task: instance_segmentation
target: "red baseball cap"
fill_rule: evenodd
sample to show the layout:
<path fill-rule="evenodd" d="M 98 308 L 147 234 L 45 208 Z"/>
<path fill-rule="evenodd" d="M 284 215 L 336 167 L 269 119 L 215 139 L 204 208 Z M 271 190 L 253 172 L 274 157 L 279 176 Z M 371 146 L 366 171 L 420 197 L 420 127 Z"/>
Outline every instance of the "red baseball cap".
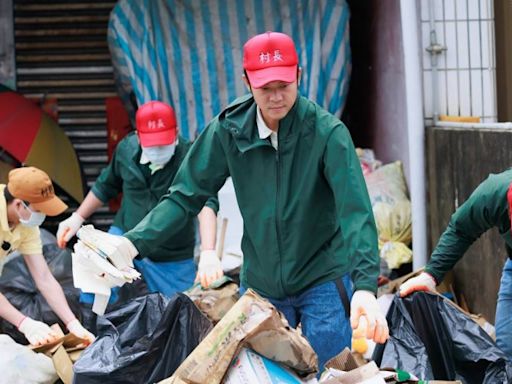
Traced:
<path fill-rule="evenodd" d="M 175 142 L 177 134 L 177 125 L 175 113 L 172 107 L 164 102 L 156 101 L 151 101 L 142 105 L 136 112 L 136 126 L 140 142 L 142 147 L 146 147 L 168 145 Z"/>
<path fill-rule="evenodd" d="M 287 34 L 276 32 L 268 32 L 254 36 L 245 43 L 243 51 L 243 67 L 247 74 L 250 83 L 253 88 L 259 88 L 272 81 L 282 81 L 290 83 L 297 79 L 297 72 L 298 58 L 296 49 L 293 41 Z"/>

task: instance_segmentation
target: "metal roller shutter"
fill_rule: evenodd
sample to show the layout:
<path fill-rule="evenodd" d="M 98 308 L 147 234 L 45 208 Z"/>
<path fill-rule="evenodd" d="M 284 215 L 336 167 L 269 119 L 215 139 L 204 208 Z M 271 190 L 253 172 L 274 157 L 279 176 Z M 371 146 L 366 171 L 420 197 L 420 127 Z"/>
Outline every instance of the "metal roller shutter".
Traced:
<path fill-rule="evenodd" d="M 87 191 L 91 187 L 102 168 L 106 165 L 107 159 L 105 97 L 116 96 L 109 51 L 106 38 L 109 15 L 116 1 L 44 1 L 14 0 L 15 46 L 17 86 L 19 92 L 30 98 L 57 98 L 59 123 L 73 143 L 81 162 L 87 183 Z M 91 219 L 94 225 L 104 228 L 111 224 L 112 215 L 105 205 Z M 47 220 L 46 225 L 51 231 L 55 231 L 60 218 Z M 73 205 L 70 210 L 75 210 L 77 205 Z"/>

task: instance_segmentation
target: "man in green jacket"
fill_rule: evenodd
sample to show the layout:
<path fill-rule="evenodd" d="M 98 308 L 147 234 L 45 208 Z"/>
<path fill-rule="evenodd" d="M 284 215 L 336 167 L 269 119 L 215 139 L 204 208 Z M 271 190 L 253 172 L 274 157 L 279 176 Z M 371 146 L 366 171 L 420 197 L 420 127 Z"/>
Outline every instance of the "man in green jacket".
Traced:
<path fill-rule="evenodd" d="M 497 228 L 504 241 L 509 258 L 506 262 L 502 273 L 496 311 L 496 343 L 506 354 L 512 362 L 512 235 L 511 230 L 512 184 L 512 168 L 499 174 L 492 174 L 478 186 L 468 199 L 453 214 L 447 228 L 441 236 L 430 260 L 421 274 L 405 282 L 400 288 L 400 293 L 402 297 L 417 291 L 435 291 L 435 287 L 463 256 L 472 243 L 488 230 L 492 228 Z"/>
<path fill-rule="evenodd" d="M 242 244 L 244 259 L 241 275 L 242 289 L 251 288 L 270 300 L 286 317 L 293 328 L 301 323 L 303 333 L 319 356 L 319 367 L 350 344 L 351 334 L 349 311 L 353 329 L 357 328 L 361 317 L 367 320 L 367 337 L 381 343 L 389 337 L 385 316 L 380 313 L 375 296 L 379 266 L 376 229 L 363 174 L 348 131 L 341 121 L 314 103 L 298 95 L 300 71 L 296 49 L 291 38 L 283 33 L 268 32 L 254 37 L 245 44 L 243 61 L 246 74 L 245 81 L 252 94 L 236 100 L 211 121 L 193 145 L 168 194 L 135 228 L 125 234 L 127 248 L 131 247 L 131 258 L 138 253 L 143 255 L 177 231 L 185 218 L 196 214 L 209 196 L 217 192 L 229 175 L 232 179 L 244 224 Z M 212 260 L 200 259 L 199 272 L 207 266 L 211 268 Z M 351 303 L 352 281 L 354 290 Z"/>
<path fill-rule="evenodd" d="M 161 101 L 151 101 L 140 107 L 136 114 L 136 122 L 137 132 L 128 134 L 118 145 L 110 163 L 101 173 L 90 191 L 78 209 L 67 219 L 60 223 L 57 235 L 58 243 L 62 247 L 74 236 L 84 221 L 94 213 L 97 209 L 122 192 L 123 196 L 121 206 L 108 233 L 120 235 L 136 226 L 168 190 L 191 144 L 183 138 L 178 136 L 176 118 L 173 108 Z M 135 260 L 135 266 L 143 275 L 150 291 L 160 292 L 170 296 L 177 292 L 188 289 L 193 285 L 196 272 L 193 256 L 195 241 L 195 227 L 192 215 L 184 219 L 178 230 L 164 242 L 151 247 L 149 252 L 144 253 L 144 258 Z M 201 234 L 201 245 L 203 257 L 215 257 L 216 215 L 218 208 L 218 198 L 209 198 L 198 216 Z M 222 275 L 221 269 L 215 272 Z"/>

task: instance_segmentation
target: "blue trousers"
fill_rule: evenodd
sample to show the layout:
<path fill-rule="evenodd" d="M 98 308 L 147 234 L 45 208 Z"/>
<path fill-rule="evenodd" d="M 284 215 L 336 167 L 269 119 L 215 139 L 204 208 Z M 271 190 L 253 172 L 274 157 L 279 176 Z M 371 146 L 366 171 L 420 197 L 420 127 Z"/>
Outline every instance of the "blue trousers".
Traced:
<path fill-rule="evenodd" d="M 497 344 L 499 348 L 503 350 L 508 357 L 509 361 L 512 361 L 512 260 L 508 259 L 505 264 L 502 274 L 498 296 L 495 324 Z"/>
<path fill-rule="evenodd" d="M 326 362 L 339 353 L 346 347 L 351 347 L 352 330 L 350 324 L 349 317 L 346 313 L 335 281 L 330 281 L 308 289 L 300 294 L 287 297 L 283 299 L 276 299 L 264 296 L 280 311 L 284 314 L 291 327 L 296 328 L 300 322 L 302 328 L 302 332 L 318 356 L 319 368 L 321 373 Z M 352 295 L 352 283 L 349 276 L 345 275 L 342 279 L 349 301 Z M 245 287 L 240 287 L 240 294 L 245 293 Z"/>

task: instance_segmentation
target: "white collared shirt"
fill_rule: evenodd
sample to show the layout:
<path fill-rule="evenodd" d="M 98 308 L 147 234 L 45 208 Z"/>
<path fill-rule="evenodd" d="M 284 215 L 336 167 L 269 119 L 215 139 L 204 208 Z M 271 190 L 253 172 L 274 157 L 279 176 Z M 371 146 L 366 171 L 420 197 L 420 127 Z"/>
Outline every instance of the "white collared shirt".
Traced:
<path fill-rule="evenodd" d="M 278 148 L 278 137 L 277 132 L 275 132 L 268 127 L 265 122 L 261 114 L 260 108 L 258 106 L 257 109 L 257 113 L 256 120 L 260 139 L 265 139 L 269 137 L 270 135 L 270 140 L 273 147 L 277 150 Z"/>

